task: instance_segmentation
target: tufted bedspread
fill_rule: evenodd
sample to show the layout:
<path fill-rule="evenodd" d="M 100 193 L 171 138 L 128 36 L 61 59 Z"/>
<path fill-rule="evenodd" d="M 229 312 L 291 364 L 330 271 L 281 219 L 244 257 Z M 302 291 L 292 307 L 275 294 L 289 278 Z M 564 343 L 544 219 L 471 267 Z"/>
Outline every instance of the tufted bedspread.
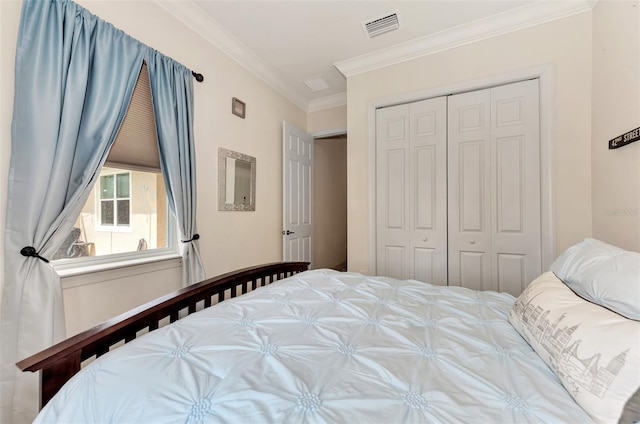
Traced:
<path fill-rule="evenodd" d="M 504 293 L 474 291 L 458 287 L 441 287 L 411 280 L 405 281 L 324 270 L 307 271 L 194 314 L 137 339 L 97 359 L 70 380 L 39 415 L 35 422 L 112 423 L 263 423 L 335 422 L 340 423 L 587 423 L 593 421 L 573 400 L 552 372 L 508 322 L 506 316 L 515 299 Z"/>

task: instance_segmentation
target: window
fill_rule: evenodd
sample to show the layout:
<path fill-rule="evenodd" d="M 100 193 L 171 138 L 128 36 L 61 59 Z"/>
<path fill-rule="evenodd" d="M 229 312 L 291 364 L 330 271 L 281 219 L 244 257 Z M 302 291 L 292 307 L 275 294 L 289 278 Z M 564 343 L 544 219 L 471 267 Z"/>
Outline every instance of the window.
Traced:
<path fill-rule="evenodd" d="M 105 166 L 102 170 L 99 178 L 83 208 L 68 241 L 56 259 L 94 256 L 99 257 L 108 255 L 138 253 L 159 249 L 168 249 L 172 242 L 168 236 L 169 222 L 167 214 L 165 185 L 161 173 L 153 170 L 126 170 Z"/>
<path fill-rule="evenodd" d="M 175 225 L 168 212 L 166 191 L 160 167 L 156 130 L 147 67 L 143 63 L 126 116 L 99 176 L 71 232 L 62 246 L 52 259 L 57 260 L 56 269 L 72 268 L 103 263 L 114 263 L 126 260 L 177 253 Z"/>
<path fill-rule="evenodd" d="M 105 230 L 130 229 L 131 198 L 130 195 L 131 190 L 130 186 L 131 174 L 130 172 L 101 175 L 99 181 L 99 197 L 100 207 L 98 208 L 99 214 L 99 228 Z"/>

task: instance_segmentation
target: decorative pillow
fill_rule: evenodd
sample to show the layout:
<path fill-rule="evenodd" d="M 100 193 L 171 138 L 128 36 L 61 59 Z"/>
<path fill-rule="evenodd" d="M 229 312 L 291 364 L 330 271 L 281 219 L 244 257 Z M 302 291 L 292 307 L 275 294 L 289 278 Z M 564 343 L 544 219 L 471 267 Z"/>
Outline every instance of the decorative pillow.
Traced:
<path fill-rule="evenodd" d="M 612 310 L 628 318 L 640 320 L 640 253 L 627 251 L 595 239 L 585 239 L 584 241 L 570 247 L 552 263 L 550 270 L 577 294 L 585 299 Z"/>
<path fill-rule="evenodd" d="M 509 321 L 553 371 L 578 404 L 598 422 L 605 423 L 619 422 L 625 410 L 625 419 L 630 419 L 626 414 L 633 411 L 625 407 L 640 387 L 640 322 L 625 318 L 607 309 L 584 300 L 575 294 L 551 272 L 546 272 L 532 282 L 518 298 L 509 313 Z M 631 417 L 637 421 L 640 417 Z"/>

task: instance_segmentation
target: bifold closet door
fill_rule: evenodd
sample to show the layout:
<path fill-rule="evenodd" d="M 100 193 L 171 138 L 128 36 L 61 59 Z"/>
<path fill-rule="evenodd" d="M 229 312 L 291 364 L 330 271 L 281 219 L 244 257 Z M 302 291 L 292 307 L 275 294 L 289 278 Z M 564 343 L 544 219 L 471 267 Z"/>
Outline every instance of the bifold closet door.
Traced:
<path fill-rule="evenodd" d="M 376 238 L 377 274 L 402 279 L 411 278 L 436 284 L 447 285 L 447 240 L 446 181 L 446 98 L 442 97 L 418 102 L 379 109 L 376 116 L 376 181 L 377 191 L 376 202 L 377 226 Z"/>
<path fill-rule="evenodd" d="M 530 80 L 489 89 L 449 96 L 448 105 L 448 179 L 449 193 L 448 198 L 449 284 L 481 290 L 496 290 L 518 295 L 541 271 L 539 117 L 538 80 Z"/>

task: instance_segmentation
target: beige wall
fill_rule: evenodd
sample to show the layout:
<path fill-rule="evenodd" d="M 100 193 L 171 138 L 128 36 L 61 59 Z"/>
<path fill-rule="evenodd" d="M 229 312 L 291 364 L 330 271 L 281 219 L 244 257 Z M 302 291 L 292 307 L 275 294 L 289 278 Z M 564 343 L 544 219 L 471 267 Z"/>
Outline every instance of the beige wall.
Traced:
<path fill-rule="evenodd" d="M 591 13 L 584 13 L 579 15 L 492 38 L 348 78 L 348 200 L 348 248 L 349 270 L 367 272 L 371 269 L 368 256 L 369 236 L 369 157 L 367 104 L 371 101 L 465 83 L 533 67 L 548 65 L 552 68 L 554 84 L 554 129 L 555 145 L 552 154 L 555 158 L 553 165 L 553 200 L 555 204 L 555 249 L 560 252 L 571 244 L 591 234 L 591 143 L 589 122 L 591 118 Z"/>
<path fill-rule="evenodd" d="M 602 240 L 631 250 L 640 251 L 640 141 L 614 150 L 608 150 L 608 140 L 640 126 L 640 6 L 638 1 L 624 1 L 600 0 L 593 10 L 593 109 L 592 132 L 593 137 L 592 156 L 593 236 Z"/>
<path fill-rule="evenodd" d="M 313 255 L 315 268 L 331 268 L 346 262 L 347 223 L 347 198 L 346 194 L 347 154 L 347 141 L 345 136 L 340 138 L 316 139 L 314 143 L 314 199 L 313 214 L 315 218 L 313 232 Z"/>
<path fill-rule="evenodd" d="M 194 82 L 195 100 L 194 130 L 196 143 L 198 204 L 197 215 L 201 253 L 207 276 L 213 276 L 230 270 L 265 262 L 278 261 L 282 258 L 281 224 L 282 196 L 281 166 L 282 160 L 282 121 L 286 120 L 301 128 L 306 128 L 306 113 L 177 20 L 154 2 L 83 1 L 78 2 L 97 15 L 145 43 L 204 75 L 204 83 Z M 131 267 L 128 274 L 116 273 L 102 277 L 96 282 L 72 294 L 65 288 L 65 303 L 68 321 L 82 321 L 81 325 L 72 324 L 74 330 L 94 324 L 96 319 L 83 313 L 83 299 L 95 298 L 100 302 L 100 317 L 117 314 L 131 307 L 131 301 L 120 303 L 123 284 L 127 287 L 127 297 L 138 302 L 149 300 L 181 286 L 174 268 L 153 273 L 151 279 Z M 10 149 L 10 128 L 13 93 L 14 58 L 21 2 L 2 0 L 0 4 L 0 87 L 2 91 L 0 97 L 0 232 L 4 234 L 6 187 Z M 225 147 L 257 158 L 257 195 L 255 212 L 217 212 L 217 167 L 218 147 Z M 231 97 L 236 97 L 247 103 L 246 119 L 241 119 L 231 114 Z M 3 238 L 0 245 L 0 258 L 3 257 Z"/>
<path fill-rule="evenodd" d="M 337 106 L 337 107 L 311 112 L 307 114 L 307 132 L 312 133 L 312 134 L 318 131 L 343 129 L 347 129 L 347 106 Z"/>

